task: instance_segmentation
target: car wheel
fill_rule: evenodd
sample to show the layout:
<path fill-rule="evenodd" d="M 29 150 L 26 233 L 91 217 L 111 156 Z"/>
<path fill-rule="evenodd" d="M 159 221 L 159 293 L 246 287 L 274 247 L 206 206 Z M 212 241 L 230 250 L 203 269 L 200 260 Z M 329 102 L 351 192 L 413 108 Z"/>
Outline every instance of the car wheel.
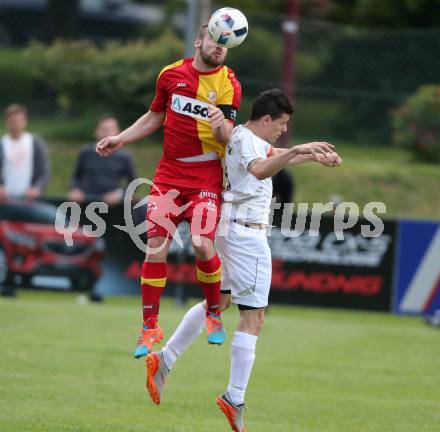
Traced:
<path fill-rule="evenodd" d="M 0 246 L 0 285 L 3 285 L 7 278 L 8 272 L 7 258 L 5 253 L 1 245 Z"/>
<path fill-rule="evenodd" d="M 72 277 L 71 279 L 72 285 L 72 289 L 75 291 L 89 292 L 92 291 L 94 286 L 96 282 L 96 280 L 97 279 L 84 276 L 85 277 Z"/>
<path fill-rule="evenodd" d="M 78 291 L 88 292 L 88 296 L 90 301 L 97 303 L 103 302 L 104 298 L 101 294 L 97 293 L 94 289 L 98 278 L 81 277 L 83 278 L 73 278 L 72 281 L 73 290 Z"/>
<path fill-rule="evenodd" d="M 8 271 L 7 260 L 6 255 L 1 245 L 0 246 L 0 295 L 3 297 L 16 297 L 17 294 L 14 286 L 9 286 L 5 285 L 8 275 Z"/>

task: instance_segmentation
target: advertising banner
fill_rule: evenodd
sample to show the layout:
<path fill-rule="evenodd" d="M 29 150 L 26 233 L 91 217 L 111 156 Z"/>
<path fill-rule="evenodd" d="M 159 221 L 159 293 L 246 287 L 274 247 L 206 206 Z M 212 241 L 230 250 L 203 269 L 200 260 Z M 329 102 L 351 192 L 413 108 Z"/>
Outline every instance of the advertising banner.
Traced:
<path fill-rule="evenodd" d="M 272 301 L 309 305 L 364 309 L 385 311 L 390 309 L 393 278 L 393 262 L 396 224 L 392 222 L 384 222 L 384 230 L 381 236 L 368 238 L 362 236 L 361 227 L 365 222 L 362 218 L 354 227 L 344 231 L 344 240 L 337 240 L 332 217 L 322 217 L 319 232 L 311 233 L 307 230 L 299 237 L 287 237 L 278 229 L 274 229 L 269 239 L 273 261 L 273 272 L 271 294 Z"/>
<path fill-rule="evenodd" d="M 370 224 L 364 219 L 360 219 L 350 228 L 344 229 L 342 238 L 335 230 L 334 217 L 322 216 L 319 230 L 311 230 L 311 220 L 307 220 L 303 231 L 273 227 L 268 232 L 268 241 L 272 253 L 273 273 L 270 301 L 303 305 L 390 311 L 392 294 L 396 223 L 392 221 L 383 221 L 383 233 L 376 237 L 365 237 L 362 230 Z M 96 281 L 93 289 L 101 295 L 139 294 L 139 283 L 144 255 L 145 234 L 140 236 L 141 243 L 135 244 L 129 230 L 140 232 L 145 218 L 145 206 L 141 206 L 128 218 L 122 205 L 110 207 L 104 212 L 87 204 L 80 207 L 81 216 L 77 236 L 86 224 L 91 231 L 104 227 L 101 237 L 105 245 L 103 252 L 94 260 L 95 268 L 100 264 L 102 272 L 95 271 Z M 39 285 L 54 288 L 65 277 L 60 289 L 91 289 L 87 282 L 80 285 L 77 273 L 91 264 L 84 254 L 98 246 L 94 240 L 89 248 L 79 249 L 74 235 L 72 246 L 61 247 L 61 241 L 57 240 L 58 249 L 50 252 L 51 266 L 43 269 L 35 267 L 35 274 L 25 275 L 22 271 L 20 279 L 13 276 L 8 280 L 15 280 L 23 287 L 28 280 L 30 286 Z M 202 292 L 197 283 L 193 252 L 189 235 L 189 226 L 185 222 L 179 225 L 180 246 L 174 239 L 169 255 L 168 280 L 165 295 L 177 295 L 181 300 L 189 296 L 201 296 Z M 403 272 L 400 277 L 399 306 L 402 300 L 403 287 L 410 276 Z M 70 274 L 63 274 L 68 259 L 73 262 L 76 253 L 78 257 L 77 266 L 70 265 Z M 401 237 L 402 244 L 412 240 L 408 237 L 412 232 L 404 227 Z M 52 218 L 62 200 L 51 201 L 53 207 Z M 428 248 L 432 236 L 420 247 Z M 296 227 L 297 218 L 293 215 L 291 226 Z M 435 282 L 430 280 L 431 294 Z M 409 264 L 405 265 L 407 272 L 412 268 Z M 46 251 L 47 247 L 43 243 L 41 250 Z M 411 260 L 402 254 L 401 259 Z M 26 210 L 26 218 L 32 212 Z M 410 304 L 408 299 L 402 305 Z M 32 259 L 37 262 L 38 256 Z M 11 255 L 11 260 L 17 259 Z"/>
<path fill-rule="evenodd" d="M 379 237 L 365 238 L 361 232 L 361 226 L 366 222 L 362 219 L 353 227 L 344 232 L 344 240 L 338 240 L 334 231 L 333 218 L 323 218 L 319 232 L 312 233 L 307 230 L 297 237 L 292 230 L 289 237 L 278 228 L 272 228 L 268 236 L 268 240 L 272 253 L 273 271 L 270 301 L 303 305 L 389 311 L 391 306 L 395 233 L 396 227 L 395 222 L 385 222 L 383 234 Z M 183 249 L 173 242 L 170 252 L 170 264 L 168 270 L 168 280 L 169 292 L 180 291 L 184 288 L 185 296 L 201 296 L 201 291 L 197 284 L 193 253 L 189 236 L 189 226 L 183 222 L 179 227 L 179 233 L 183 243 Z M 133 264 L 131 274 L 140 275 L 140 265 Z"/>
<path fill-rule="evenodd" d="M 398 251 L 396 262 L 396 289 L 394 294 L 393 309 L 395 313 L 416 314 L 431 314 L 435 311 L 440 309 L 440 224 L 436 222 L 427 222 L 404 220 L 399 223 L 398 234 Z"/>

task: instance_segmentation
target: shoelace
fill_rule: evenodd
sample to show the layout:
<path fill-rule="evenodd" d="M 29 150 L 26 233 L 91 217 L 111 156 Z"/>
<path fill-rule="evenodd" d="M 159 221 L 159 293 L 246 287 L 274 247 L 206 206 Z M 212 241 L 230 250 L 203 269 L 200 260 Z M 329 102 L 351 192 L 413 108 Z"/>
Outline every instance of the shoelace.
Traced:
<path fill-rule="evenodd" d="M 215 331 L 215 332 L 219 332 L 223 331 L 223 325 L 222 321 L 218 318 L 214 317 L 216 316 L 212 314 L 210 314 L 208 318 L 208 329 L 210 332 Z"/>

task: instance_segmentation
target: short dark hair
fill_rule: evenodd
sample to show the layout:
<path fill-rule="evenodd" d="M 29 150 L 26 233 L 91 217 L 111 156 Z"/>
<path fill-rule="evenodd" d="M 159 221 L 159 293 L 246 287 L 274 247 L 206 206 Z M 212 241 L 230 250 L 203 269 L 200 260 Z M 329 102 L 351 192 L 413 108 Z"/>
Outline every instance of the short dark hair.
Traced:
<path fill-rule="evenodd" d="M 263 92 L 256 98 L 252 106 L 250 120 L 257 120 L 266 115 L 270 115 L 273 120 L 280 118 L 284 113 L 289 115 L 293 114 L 294 109 L 292 104 L 288 98 L 280 89 L 275 88 Z"/>
<path fill-rule="evenodd" d="M 15 103 L 7 106 L 4 112 L 4 116 L 6 119 L 11 116 L 20 113 L 26 116 L 27 118 L 27 110 L 25 106 L 17 103 Z"/>

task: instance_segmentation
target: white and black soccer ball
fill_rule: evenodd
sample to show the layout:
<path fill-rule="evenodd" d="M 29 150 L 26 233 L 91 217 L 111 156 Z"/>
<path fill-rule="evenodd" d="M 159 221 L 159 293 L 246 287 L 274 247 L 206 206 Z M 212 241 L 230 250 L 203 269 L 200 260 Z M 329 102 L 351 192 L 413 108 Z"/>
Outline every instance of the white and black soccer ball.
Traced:
<path fill-rule="evenodd" d="M 208 32 L 211 38 L 219 45 L 229 48 L 234 48 L 241 44 L 245 39 L 248 33 L 248 23 L 244 14 L 236 8 L 225 7 L 216 11 L 212 14 L 208 23 Z"/>

